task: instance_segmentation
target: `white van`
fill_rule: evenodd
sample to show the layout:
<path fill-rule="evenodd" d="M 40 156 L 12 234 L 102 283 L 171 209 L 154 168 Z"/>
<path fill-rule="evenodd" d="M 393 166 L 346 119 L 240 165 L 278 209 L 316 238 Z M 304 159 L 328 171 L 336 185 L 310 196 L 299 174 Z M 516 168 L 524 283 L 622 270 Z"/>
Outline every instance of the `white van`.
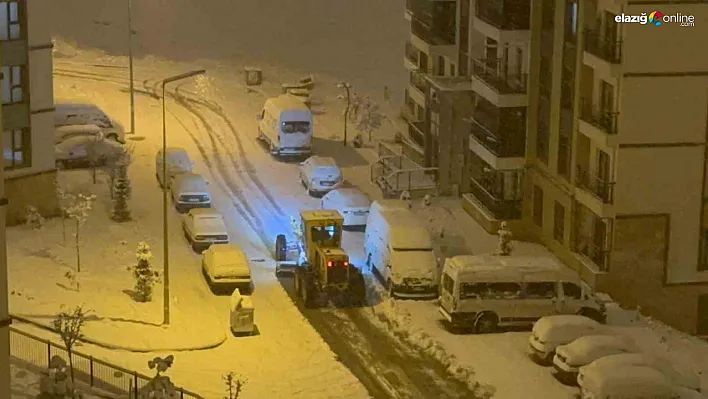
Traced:
<path fill-rule="evenodd" d="M 581 314 L 600 321 L 605 319 L 605 307 L 598 300 L 590 288 L 575 274 L 567 270 L 555 259 L 544 257 L 502 256 L 490 255 L 461 255 L 446 259 L 442 270 L 440 303 L 439 310 L 451 327 L 473 328 L 477 333 L 486 333 L 495 331 L 497 326 L 528 325 L 542 317 L 557 314 Z"/>
<path fill-rule="evenodd" d="M 96 125 L 101 129 L 103 134 L 106 139 L 117 141 L 121 143 L 125 143 L 125 130 L 122 124 L 109 116 L 101 109 L 97 105 L 88 103 L 77 103 L 69 101 L 60 101 L 55 103 L 55 127 L 74 125 Z"/>
<path fill-rule="evenodd" d="M 158 150 L 155 159 L 155 171 L 158 182 L 161 187 L 165 182 L 168 186 L 175 176 L 179 174 L 192 172 L 192 170 L 194 163 L 189 157 L 188 153 L 184 148 L 176 147 L 168 147 L 165 152 L 165 156 L 167 165 L 167 179 L 163 179 L 163 149 Z"/>
<path fill-rule="evenodd" d="M 258 115 L 258 138 L 269 145 L 270 153 L 277 156 L 309 156 L 312 152 L 313 122 L 312 112 L 303 101 L 294 96 L 285 94 L 266 100 L 262 111 Z"/>
<path fill-rule="evenodd" d="M 184 213 L 191 209 L 198 208 L 211 208 L 211 197 L 208 188 L 208 183 L 204 177 L 195 173 L 187 172 L 175 176 L 170 184 L 170 188 L 174 205 L 179 213 Z"/>
<path fill-rule="evenodd" d="M 367 265 L 385 285 L 391 297 L 420 298 L 434 298 L 438 296 L 439 271 L 437 262 L 433 249 L 433 243 L 426 225 L 421 222 L 414 213 L 406 208 L 384 207 L 378 202 L 374 202 L 370 209 L 365 232 L 364 243 Z"/>

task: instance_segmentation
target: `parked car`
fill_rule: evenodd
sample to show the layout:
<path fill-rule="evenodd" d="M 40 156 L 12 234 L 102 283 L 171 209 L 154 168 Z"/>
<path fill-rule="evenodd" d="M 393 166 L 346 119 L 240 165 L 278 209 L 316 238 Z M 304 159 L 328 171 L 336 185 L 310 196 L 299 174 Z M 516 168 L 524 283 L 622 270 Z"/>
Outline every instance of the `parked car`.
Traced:
<path fill-rule="evenodd" d="M 583 336 L 604 334 L 610 328 L 588 317 L 579 315 L 552 315 L 540 318 L 534 325 L 531 336 L 529 338 L 529 345 L 530 353 L 534 359 L 541 364 L 546 365 L 551 365 L 555 351 L 558 346 L 567 344 Z"/>
<path fill-rule="evenodd" d="M 356 188 L 340 188 L 331 191 L 324 196 L 321 201 L 321 207 L 324 209 L 335 209 L 344 217 L 343 227 L 353 228 L 366 226 L 367 222 L 371 201 L 367 194 Z"/>
<path fill-rule="evenodd" d="M 208 248 L 213 244 L 224 244 L 229 243 L 229 237 L 223 217 L 214 208 L 196 208 L 191 210 L 183 216 L 182 225 L 184 234 L 194 251 L 200 252 Z"/>
<path fill-rule="evenodd" d="M 250 298 L 242 295 L 238 288 L 231 294 L 230 307 L 230 327 L 232 332 L 236 335 L 252 335 L 255 329 L 254 318 L 254 309 L 253 304 Z"/>
<path fill-rule="evenodd" d="M 576 383 L 579 368 L 587 365 L 598 359 L 607 356 L 626 353 L 640 353 L 639 349 L 630 338 L 622 335 L 593 335 L 581 337 L 568 344 L 558 346 L 553 360 L 553 364 L 557 372 L 556 375 L 561 381 Z"/>
<path fill-rule="evenodd" d="M 251 275 L 249 262 L 243 250 L 235 244 L 230 243 L 228 244 L 213 244 L 202 253 L 202 270 L 208 284 L 213 290 L 222 292 L 227 290 L 230 294 L 234 289 L 238 289 L 243 293 L 249 293 L 251 290 Z"/>
<path fill-rule="evenodd" d="M 674 384 L 697 392 L 701 392 L 701 380 L 698 374 L 690 370 L 681 369 L 673 365 L 669 360 L 641 353 L 632 353 L 630 354 L 621 354 L 606 356 L 596 360 L 588 365 L 581 368 L 578 377 L 579 382 L 582 377 L 583 373 L 592 370 L 599 373 L 613 373 L 617 369 L 633 367 L 651 367 L 661 372 Z"/>
<path fill-rule="evenodd" d="M 101 108 L 94 104 L 86 103 L 78 103 L 70 101 L 59 100 L 55 102 L 55 110 L 54 114 L 55 120 L 55 127 L 71 125 L 94 125 L 100 128 L 103 135 L 106 139 L 125 143 L 125 129 L 121 123 L 107 115 Z"/>
<path fill-rule="evenodd" d="M 178 212 L 183 213 L 195 208 L 211 208 L 211 196 L 208 190 L 208 183 L 204 177 L 198 174 L 190 172 L 186 172 L 173 177 L 172 181 L 169 185 L 174 205 Z"/>
<path fill-rule="evenodd" d="M 57 127 L 55 129 L 55 144 L 61 143 L 67 139 L 73 137 L 81 136 L 104 137 L 102 132 L 100 128 L 96 125 L 69 125 Z"/>
<path fill-rule="evenodd" d="M 694 399 L 705 398 L 700 393 L 674 384 L 661 372 L 651 367 L 635 366 L 618 366 L 605 369 L 581 367 L 577 382 L 580 388 L 580 398 L 585 399 L 678 399 Z"/>
<path fill-rule="evenodd" d="M 163 178 L 163 153 L 162 148 L 158 151 L 155 158 L 156 178 L 161 187 L 166 182 L 168 186 L 177 174 L 192 172 L 195 163 L 189 158 L 188 152 L 183 148 L 177 147 L 167 147 L 164 155 L 167 165 L 167 179 Z"/>
<path fill-rule="evenodd" d="M 309 196 L 318 196 L 323 195 L 341 186 L 343 182 L 342 174 L 334 159 L 330 157 L 312 156 L 300 164 L 300 179 L 303 185 L 307 189 Z"/>
<path fill-rule="evenodd" d="M 55 145 L 55 161 L 57 169 L 65 169 L 84 168 L 94 166 L 103 166 L 112 157 L 119 157 L 125 150 L 121 145 L 113 141 L 104 140 L 102 136 L 84 135 L 77 135 L 66 139 L 60 143 Z"/>

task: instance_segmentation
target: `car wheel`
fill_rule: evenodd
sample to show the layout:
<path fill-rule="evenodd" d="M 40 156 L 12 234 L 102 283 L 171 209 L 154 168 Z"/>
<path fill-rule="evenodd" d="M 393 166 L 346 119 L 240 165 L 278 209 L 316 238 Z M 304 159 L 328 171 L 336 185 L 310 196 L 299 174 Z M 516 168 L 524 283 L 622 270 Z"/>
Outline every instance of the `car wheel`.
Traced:
<path fill-rule="evenodd" d="M 107 139 L 113 141 L 118 142 L 118 135 L 116 134 L 110 134 L 106 136 Z"/>
<path fill-rule="evenodd" d="M 386 287 L 389 298 L 394 299 L 396 298 L 395 289 L 394 283 L 393 283 L 391 279 L 389 279 L 388 281 L 387 279 Z"/>
<path fill-rule="evenodd" d="M 496 315 L 490 313 L 486 313 L 481 315 L 475 322 L 475 333 L 480 334 L 486 334 L 491 333 L 496 331 L 498 324 L 498 319 Z"/>
<path fill-rule="evenodd" d="M 287 256 L 287 246 L 286 237 L 281 234 L 276 237 L 275 248 L 276 261 L 285 261 Z"/>

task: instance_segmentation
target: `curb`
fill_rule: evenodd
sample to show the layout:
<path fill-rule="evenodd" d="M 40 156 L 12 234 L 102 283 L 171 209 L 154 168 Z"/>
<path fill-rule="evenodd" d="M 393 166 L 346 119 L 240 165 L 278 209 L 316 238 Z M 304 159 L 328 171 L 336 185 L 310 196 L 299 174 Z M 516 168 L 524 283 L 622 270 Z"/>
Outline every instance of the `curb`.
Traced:
<path fill-rule="evenodd" d="M 227 339 L 226 333 L 220 341 L 221 342 L 199 345 L 189 346 L 185 346 L 178 348 L 171 347 L 163 348 L 160 347 L 147 349 L 106 343 L 102 341 L 83 336 L 78 340 L 82 342 L 95 345 L 106 349 L 115 350 L 121 350 L 138 353 L 163 352 L 170 352 L 193 351 L 213 349 L 223 344 Z M 24 317 L 11 315 L 12 319 L 56 334 L 55 330 L 49 326 L 40 322 Z"/>

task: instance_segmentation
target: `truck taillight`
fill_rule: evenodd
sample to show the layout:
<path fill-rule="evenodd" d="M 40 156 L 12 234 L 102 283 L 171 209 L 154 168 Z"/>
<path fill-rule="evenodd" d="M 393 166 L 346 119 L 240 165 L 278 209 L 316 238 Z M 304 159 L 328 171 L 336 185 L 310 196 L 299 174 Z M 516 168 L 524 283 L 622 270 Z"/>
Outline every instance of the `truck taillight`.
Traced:
<path fill-rule="evenodd" d="M 327 267 L 330 268 L 331 268 L 333 264 L 332 261 L 328 261 L 327 263 Z"/>
<path fill-rule="evenodd" d="M 349 262 L 348 261 L 344 261 L 343 264 L 344 266 L 348 266 L 349 264 Z"/>

